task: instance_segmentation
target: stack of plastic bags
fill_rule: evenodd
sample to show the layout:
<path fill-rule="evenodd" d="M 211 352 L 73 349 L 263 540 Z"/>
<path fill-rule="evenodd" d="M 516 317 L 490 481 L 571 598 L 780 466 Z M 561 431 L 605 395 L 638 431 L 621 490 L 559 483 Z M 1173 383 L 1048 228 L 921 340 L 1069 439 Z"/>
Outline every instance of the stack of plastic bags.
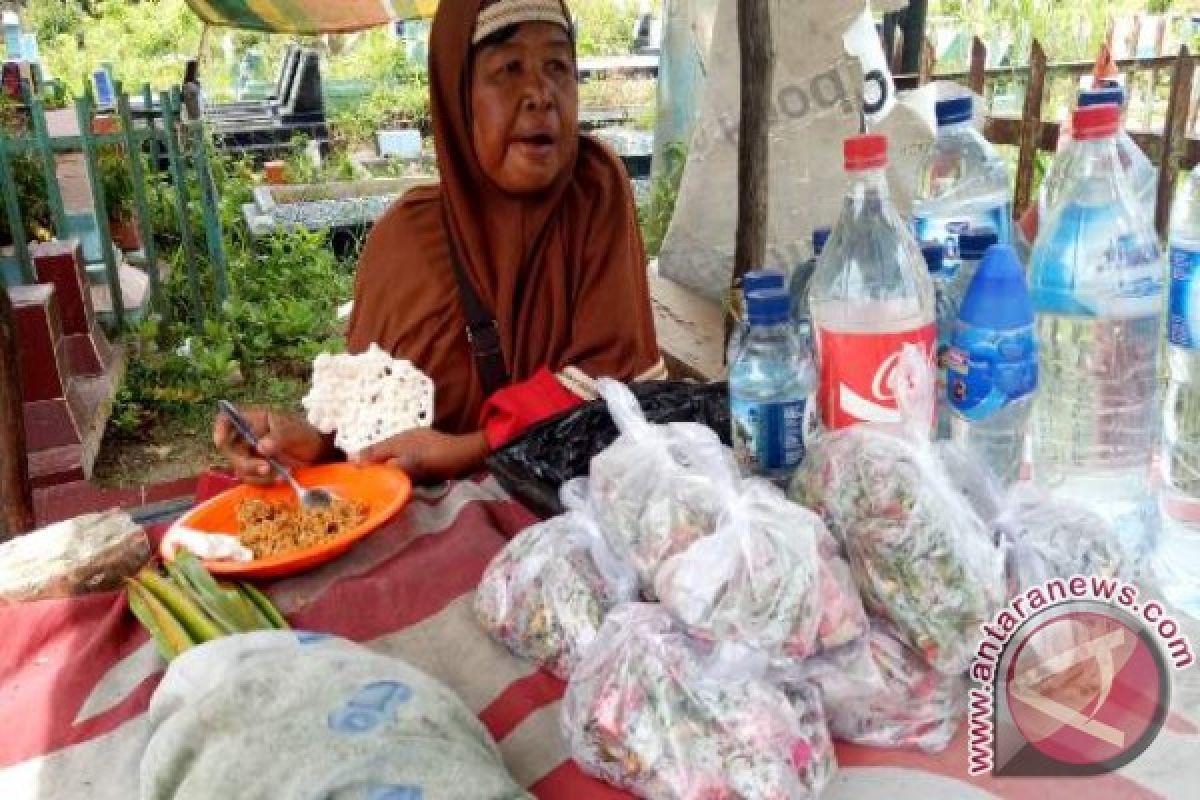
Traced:
<path fill-rule="evenodd" d="M 632 603 L 611 612 L 596 642 L 571 678 L 563 704 L 564 731 L 577 761 L 591 773 L 649 799 L 727 797 L 797 800 L 813 796 L 827 784 L 835 769 L 832 744 L 816 698 L 799 699 L 800 714 L 781 691 L 754 673 L 762 668 L 739 663 L 685 635 L 662 606 Z"/>
<path fill-rule="evenodd" d="M 923 411 L 909 412 L 910 426 L 867 425 L 822 436 L 812 447 L 789 498 L 768 482 L 740 477 L 730 452 L 708 428 L 684 423 L 656 426 L 646 421 L 628 388 L 603 380 L 599 386 L 622 435 L 593 460 L 589 477 L 563 487 L 565 515 L 535 526 L 513 540 L 486 571 L 475 602 L 483 626 L 512 650 L 569 680 L 562 722 L 572 753 L 583 769 L 648 798 L 805 798 L 817 794 L 836 770 L 830 735 L 863 744 L 935 751 L 946 747 L 962 720 L 966 695 L 963 674 L 979 631 L 1005 598 L 1004 555 L 976 507 L 990 519 L 1009 504 L 983 473 L 954 483 L 917 421 Z M 897 374 L 910 379 L 906 410 L 932 400 L 932 372 L 908 353 Z M 931 377 L 927 386 L 911 374 L 922 369 Z"/>

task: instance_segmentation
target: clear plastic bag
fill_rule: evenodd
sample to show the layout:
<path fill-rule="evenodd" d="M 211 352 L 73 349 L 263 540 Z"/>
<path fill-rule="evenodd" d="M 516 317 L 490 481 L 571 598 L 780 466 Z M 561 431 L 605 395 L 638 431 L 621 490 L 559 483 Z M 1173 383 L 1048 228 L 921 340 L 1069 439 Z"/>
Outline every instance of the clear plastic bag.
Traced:
<path fill-rule="evenodd" d="M 663 562 L 714 531 L 723 510 L 728 488 L 735 484 L 738 474 L 731 452 L 711 429 L 695 423 L 649 424 L 629 388 L 613 380 L 601 380 L 597 384 L 622 435 L 590 462 L 589 499 L 600 527 L 614 552 L 636 569 L 643 592 L 653 594 L 655 575 Z"/>
<path fill-rule="evenodd" d="M 652 800 L 728 797 L 785 800 L 813 797 L 827 780 L 830 760 L 823 730 L 811 717 L 802 726 L 786 695 L 755 675 L 756 667 L 736 668 L 736 662 L 687 637 L 661 605 L 627 604 L 613 611 L 569 683 L 563 703 L 562 729 L 575 759 L 587 772 Z"/>
<path fill-rule="evenodd" d="M 773 486 L 757 479 L 743 482 L 736 496 L 732 496 L 715 532 L 662 563 L 655 585 L 658 598 L 684 625 L 691 635 L 710 641 L 732 641 L 776 651 L 787 641 L 795 640 L 801 649 L 812 649 L 821 613 L 818 566 L 819 539 L 829 536 L 819 518 L 791 502 Z"/>
<path fill-rule="evenodd" d="M 1004 490 L 999 480 L 989 466 L 980 459 L 975 457 L 964 447 L 952 441 L 942 440 L 934 444 L 938 458 L 953 484 L 967 501 L 985 524 L 991 524 L 1000 511 Z"/>
<path fill-rule="evenodd" d="M 533 526 L 519 534 L 497 555 L 485 572 L 475 597 L 475 609 L 483 628 L 515 654 L 536 662 L 563 679 L 568 677 L 596 636 L 607 613 L 618 604 L 637 599 L 637 581 L 632 569 L 615 558 L 590 516 L 582 510 L 572 510 L 563 515 Z"/>
<path fill-rule="evenodd" d="M 891 748 L 916 748 L 932 754 L 944 750 L 954 736 L 965 713 L 967 686 L 964 677 L 944 675 L 930 668 L 919 655 L 906 646 L 887 625 L 873 621 L 870 633 L 864 640 L 875 670 L 863 662 L 865 654 L 860 644 L 811 666 L 807 677 L 820 691 L 834 738 L 863 745 Z"/>
<path fill-rule="evenodd" d="M 1075 575 L 1117 577 L 1125 574 L 1127 563 L 1115 529 L 1102 517 L 1083 506 L 1048 494 L 1030 482 L 1015 484 L 1007 494 L 1003 507 L 993 526 L 997 539 L 1006 552 L 1008 590 L 1010 598 L 1055 578 L 1068 579 Z"/>
<path fill-rule="evenodd" d="M 933 404 L 934 371 L 917 347 L 906 346 L 892 380 L 905 426 L 866 424 L 827 433 L 812 446 L 791 487 L 792 499 L 821 513 L 834 536 L 844 545 L 853 574 L 868 609 L 893 622 L 902 638 L 945 674 L 963 672 L 968 667 L 979 626 L 989 620 L 1004 598 L 1003 558 L 988 529 L 945 472 L 928 439 Z"/>
<path fill-rule="evenodd" d="M 726 509 L 715 532 L 664 563 L 657 574 L 656 592 L 664 606 L 682 622 L 691 635 L 710 641 L 732 641 L 801 659 L 824 647 L 835 647 L 865 633 L 867 621 L 859 596 L 820 517 L 795 504 L 765 480 L 752 479 L 742 482 L 725 501 Z"/>

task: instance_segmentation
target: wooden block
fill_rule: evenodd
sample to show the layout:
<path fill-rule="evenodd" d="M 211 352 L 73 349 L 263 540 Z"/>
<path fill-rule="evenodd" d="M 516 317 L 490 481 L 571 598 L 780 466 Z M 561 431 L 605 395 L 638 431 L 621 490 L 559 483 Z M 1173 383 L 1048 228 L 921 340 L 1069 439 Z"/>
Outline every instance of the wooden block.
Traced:
<path fill-rule="evenodd" d="M 726 373 L 724 362 L 724 314 L 720 305 L 668 279 L 659 276 L 655 262 L 650 271 L 650 289 L 659 346 L 673 377 L 709 381 L 723 380 Z"/>

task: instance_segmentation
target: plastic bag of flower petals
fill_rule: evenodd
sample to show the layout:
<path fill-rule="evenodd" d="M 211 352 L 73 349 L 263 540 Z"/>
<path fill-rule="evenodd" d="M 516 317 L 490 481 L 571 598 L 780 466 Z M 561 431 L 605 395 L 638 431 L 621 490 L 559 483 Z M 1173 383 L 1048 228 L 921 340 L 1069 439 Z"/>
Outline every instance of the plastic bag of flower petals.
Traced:
<path fill-rule="evenodd" d="M 635 567 L 643 591 L 652 596 L 657 569 L 668 558 L 680 552 L 715 529 L 728 493 L 720 489 L 733 486 L 739 476 L 731 452 L 711 429 L 695 423 L 650 424 L 633 395 L 626 386 L 611 380 L 600 380 L 597 385 L 621 433 L 615 443 L 592 459 L 588 484 L 589 503 L 608 542 L 618 556 Z"/>
<path fill-rule="evenodd" d="M 965 678 L 960 675 L 943 675 L 927 665 L 919 655 L 897 638 L 886 624 L 873 620 L 870 633 L 861 644 L 854 644 L 836 653 L 806 661 L 804 679 L 820 690 L 831 730 L 835 738 L 863 745 L 891 748 L 914 748 L 933 753 L 942 751 L 952 739 L 965 713 L 967 690 Z"/>
<path fill-rule="evenodd" d="M 928 439 L 933 404 L 934 371 L 917 347 L 906 346 L 894 375 L 894 388 L 904 425 L 865 424 L 827 433 L 812 446 L 791 487 L 792 499 L 821 513 L 833 534 L 843 545 L 867 609 L 893 622 L 900 636 L 938 670 L 950 674 L 967 670 L 976 633 L 1005 600 L 1003 558 L 988 529 L 943 469 Z"/>
<path fill-rule="evenodd" d="M 798 658 L 807 656 L 824 646 L 837 646 L 866 632 L 866 614 L 843 562 L 835 554 L 836 548 L 819 516 L 791 502 L 769 482 L 753 479 L 739 483 L 736 493 L 725 501 L 725 510 L 714 533 L 667 560 L 658 571 L 656 595 L 693 636 L 710 641 L 731 641 Z"/>
<path fill-rule="evenodd" d="M 475 609 L 480 622 L 490 634 L 517 655 L 534 661 L 565 680 L 599 631 L 605 615 L 618 604 L 637 599 L 637 579 L 631 568 L 616 559 L 588 514 L 578 509 L 526 529 L 507 544 L 485 571 L 475 597 Z"/>
<path fill-rule="evenodd" d="M 831 762 L 824 732 L 812 716 L 802 724 L 783 693 L 754 674 L 765 667 L 765 660 L 751 659 L 757 666 L 739 666 L 724 653 L 687 637 L 661 605 L 627 604 L 610 613 L 597 639 L 571 677 L 562 707 L 563 732 L 574 758 L 587 772 L 651 800 L 714 798 L 754 798 L 758 800 L 790 800 L 813 797 L 828 780 Z"/>

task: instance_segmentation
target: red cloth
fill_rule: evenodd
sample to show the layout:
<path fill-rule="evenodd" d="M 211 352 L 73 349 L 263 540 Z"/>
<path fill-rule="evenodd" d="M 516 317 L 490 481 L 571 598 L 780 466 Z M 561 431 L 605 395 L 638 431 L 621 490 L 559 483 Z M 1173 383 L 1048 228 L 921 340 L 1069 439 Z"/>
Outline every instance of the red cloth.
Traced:
<path fill-rule="evenodd" d="M 563 386 L 548 369 L 542 368 L 529 379 L 496 392 L 486 402 L 481 413 L 481 424 L 491 448 L 495 451 L 539 422 L 580 405 L 582 401 Z"/>

